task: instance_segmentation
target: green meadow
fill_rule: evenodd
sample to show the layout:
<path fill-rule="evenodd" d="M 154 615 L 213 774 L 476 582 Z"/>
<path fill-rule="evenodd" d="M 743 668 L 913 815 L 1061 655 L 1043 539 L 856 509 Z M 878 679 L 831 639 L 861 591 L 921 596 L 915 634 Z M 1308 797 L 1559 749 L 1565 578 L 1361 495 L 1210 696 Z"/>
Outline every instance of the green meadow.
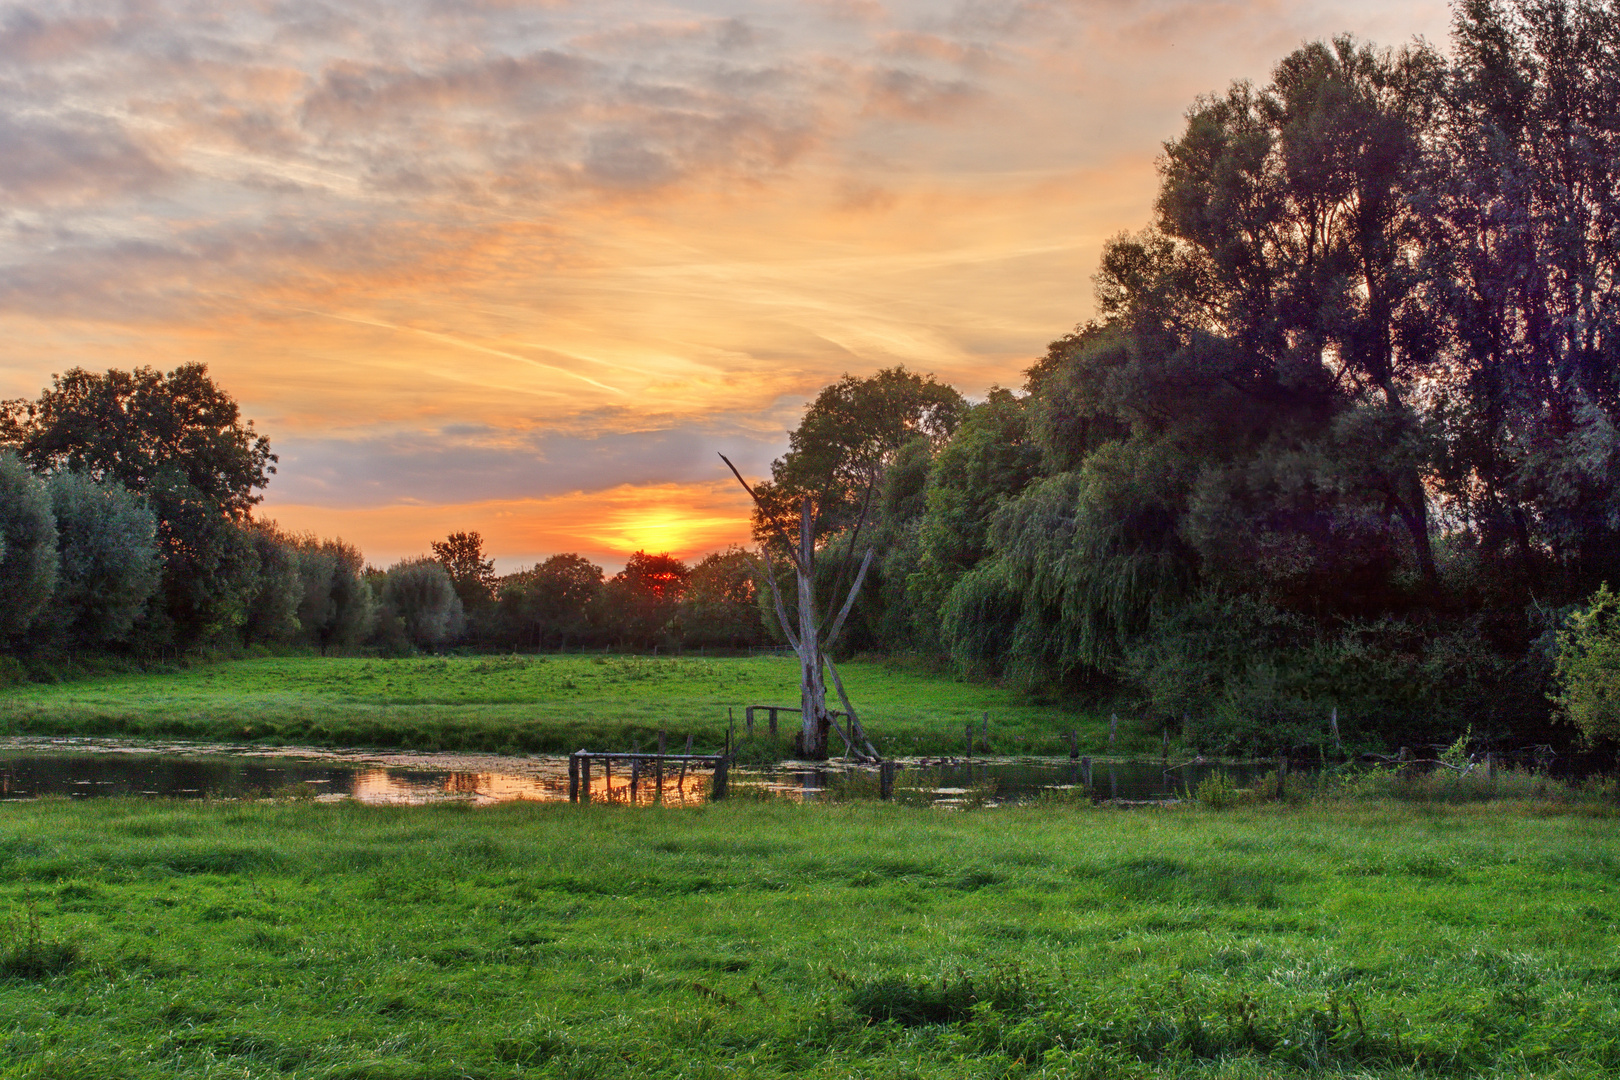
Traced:
<path fill-rule="evenodd" d="M 1359 798 L 1293 806 L 1131 811 L 1057 805 L 952 813 L 883 802 L 807 805 L 741 800 L 682 811 L 536 804 L 391 808 L 287 802 L 39 801 L 0 808 L 0 1077 L 603 1077 L 1144 1078 L 1613 1076 L 1620 1068 L 1620 845 L 1610 804 L 1550 799 L 1454 804 Z"/>
<path fill-rule="evenodd" d="M 282 657 L 206 663 L 158 673 L 97 676 L 48 685 L 27 684 L 0 690 L 0 735 L 68 734 L 518 753 L 629 749 L 633 739 L 648 747 L 663 728 L 677 747 L 692 735 L 695 748 L 710 750 L 723 746 L 730 714 L 742 740 L 746 705 L 797 705 L 799 668 L 791 658 L 665 658 L 578 654 L 561 656 L 492 656 L 392 659 Z M 1030 703 L 1010 690 L 874 662 L 852 662 L 840 668 L 852 701 L 883 753 L 890 755 L 962 753 L 965 723 L 990 715 L 990 752 L 1054 754 L 1066 748 L 1067 731 L 1078 728 L 1083 745 L 1100 749 L 1106 744 L 1106 721 Z M 796 716 L 782 716 L 778 744 L 769 744 L 760 715 L 755 740 L 742 749 L 760 757 L 786 757 Z"/>

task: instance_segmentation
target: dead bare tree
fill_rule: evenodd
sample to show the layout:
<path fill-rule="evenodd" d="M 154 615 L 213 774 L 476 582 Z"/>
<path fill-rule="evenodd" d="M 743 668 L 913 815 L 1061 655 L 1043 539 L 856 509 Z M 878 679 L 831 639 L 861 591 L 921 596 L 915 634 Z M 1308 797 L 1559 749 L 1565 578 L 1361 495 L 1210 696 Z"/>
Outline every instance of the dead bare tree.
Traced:
<path fill-rule="evenodd" d="M 768 540 L 761 543 L 763 570 L 784 635 L 800 662 L 802 723 L 798 752 L 807 759 L 820 760 L 827 758 L 829 734 L 836 730 L 853 757 L 879 760 L 878 753 L 864 731 L 829 653 L 852 609 L 875 553 L 868 548 L 840 609 L 824 634 L 824 620 L 818 619 L 814 593 L 815 546 L 814 541 L 815 514 L 811 498 L 805 497 L 801 502 L 799 535 L 796 543 L 780 525 L 775 526 L 796 572 L 798 608 L 797 628 L 790 619 L 776 577 Z M 827 709 L 824 670 L 830 675 L 848 723 L 847 731 L 837 723 L 837 715 Z M 870 489 L 852 533 L 843 566 L 849 565 L 872 497 Z M 766 510 L 758 494 L 723 453 L 721 457 L 762 512 Z M 842 583 L 842 572 L 835 582 L 834 597 Z"/>

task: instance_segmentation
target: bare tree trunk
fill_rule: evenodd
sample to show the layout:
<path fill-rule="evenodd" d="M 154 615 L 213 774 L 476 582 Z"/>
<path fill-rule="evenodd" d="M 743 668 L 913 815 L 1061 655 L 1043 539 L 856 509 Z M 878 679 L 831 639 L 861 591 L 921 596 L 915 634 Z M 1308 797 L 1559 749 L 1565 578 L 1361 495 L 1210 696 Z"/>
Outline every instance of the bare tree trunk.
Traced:
<path fill-rule="evenodd" d="M 811 760 L 823 760 L 828 757 L 827 743 L 830 723 L 826 706 L 826 694 L 814 600 L 812 514 L 810 499 L 804 499 L 801 512 L 800 553 L 797 569 L 799 609 L 799 638 L 797 651 L 801 667 L 801 705 L 802 725 L 799 750 L 802 756 Z"/>

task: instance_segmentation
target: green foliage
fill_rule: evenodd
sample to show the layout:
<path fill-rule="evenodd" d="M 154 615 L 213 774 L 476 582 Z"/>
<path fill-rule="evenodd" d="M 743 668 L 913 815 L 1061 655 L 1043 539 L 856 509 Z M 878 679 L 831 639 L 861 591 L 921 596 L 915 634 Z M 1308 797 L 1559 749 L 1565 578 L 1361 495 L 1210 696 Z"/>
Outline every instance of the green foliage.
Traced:
<path fill-rule="evenodd" d="M 1620 739 L 1620 600 L 1605 583 L 1589 599 L 1585 606 L 1572 612 L 1557 637 L 1558 651 L 1554 672 L 1556 693 L 1551 696 L 1561 718 L 1576 727 L 1587 742 Z"/>
<path fill-rule="evenodd" d="M 464 622 L 461 602 L 450 577 L 442 563 L 430 559 L 403 560 L 389 569 L 381 590 L 381 619 L 385 635 L 396 635 L 405 643 L 418 649 L 431 650 L 448 642 L 461 632 Z"/>
<path fill-rule="evenodd" d="M 691 569 L 686 593 L 674 617 L 672 632 L 685 648 L 712 646 L 745 647 L 761 644 L 768 640 L 756 594 L 756 570 L 754 558 L 742 549 L 733 548 L 707 556 Z"/>
<path fill-rule="evenodd" d="M 241 629 L 244 644 L 283 644 L 293 640 L 300 630 L 299 610 L 304 600 L 303 561 L 297 551 L 297 539 L 282 534 L 273 522 L 259 521 L 251 524 L 246 531 L 256 560 L 255 589 L 247 605 Z"/>
<path fill-rule="evenodd" d="M 592 631 L 591 612 L 601 592 L 604 578 L 603 570 L 580 555 L 566 553 L 553 556 L 529 570 L 502 578 L 498 585 L 498 617 L 509 642 L 537 647 L 566 646 L 572 640 L 577 643 L 589 637 Z"/>
<path fill-rule="evenodd" d="M 301 639 L 318 647 L 323 654 L 333 648 L 344 649 L 356 647 L 371 634 L 378 620 L 378 601 L 364 575 L 363 558 L 358 549 L 340 540 L 322 540 L 309 536 L 298 539 L 297 563 L 300 591 L 297 615 Z"/>
<path fill-rule="evenodd" d="M 847 375 L 822 390 L 789 437 L 790 451 L 772 465 L 772 480 L 755 488 L 765 508 L 755 514 L 755 533 L 763 539 L 783 527 L 796 538 L 800 500 L 810 498 L 815 504 L 817 535 L 851 527 L 878 492 L 884 473 L 902 447 L 918 435 L 939 446 L 955 429 L 965 405 L 958 391 L 932 378 L 895 367 L 865 378 Z"/>
<path fill-rule="evenodd" d="M 77 368 L 55 377 L 37 401 L 14 400 L 0 403 L 0 444 L 10 444 L 34 468 L 43 471 L 68 470 L 120 485 L 148 500 L 156 516 L 164 566 L 162 588 L 155 594 L 142 637 L 148 646 L 176 643 L 187 647 L 222 641 L 239 633 L 257 589 L 257 558 L 251 541 L 235 526 L 246 520 L 275 466 L 267 439 L 241 420 L 237 404 L 208 377 L 205 365 L 189 364 L 165 374 L 151 368 L 96 374 Z"/>
<path fill-rule="evenodd" d="M 480 611 L 493 599 L 496 580 L 493 559 L 486 559 L 480 532 L 452 532 L 445 540 L 431 542 L 433 557 L 444 565 L 454 585 L 465 612 L 471 613 Z"/>
<path fill-rule="evenodd" d="M 58 568 L 56 523 L 47 489 L 14 454 L 0 449 L 0 642 L 18 637 L 27 631 L 49 600 L 56 583 Z"/>
<path fill-rule="evenodd" d="M 154 494 L 159 482 L 170 488 L 184 487 L 228 517 L 241 521 L 262 497 L 253 493 L 265 487 L 277 461 L 266 438 L 254 432 L 252 421 L 242 422 L 237 404 L 208 377 L 205 364 L 186 364 L 166 374 L 150 368 L 94 374 L 78 367 L 56 376 L 37 401 L 9 400 L 0 410 L 0 442 L 10 442 L 30 465 L 39 470 L 65 468 L 98 478 L 112 478 L 138 494 Z"/>
<path fill-rule="evenodd" d="M 157 543 L 155 516 L 146 501 L 112 481 L 97 482 L 84 474 L 59 470 L 46 481 L 57 526 L 59 576 L 46 620 L 53 636 L 77 648 L 94 648 L 127 641 L 137 620 L 161 579 L 161 558 Z"/>

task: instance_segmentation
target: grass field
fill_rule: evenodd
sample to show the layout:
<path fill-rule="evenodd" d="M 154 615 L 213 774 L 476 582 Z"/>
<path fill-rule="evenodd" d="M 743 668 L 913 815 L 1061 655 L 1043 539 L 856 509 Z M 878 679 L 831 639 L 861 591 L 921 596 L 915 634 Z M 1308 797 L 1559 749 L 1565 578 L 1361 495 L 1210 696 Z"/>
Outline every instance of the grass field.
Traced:
<path fill-rule="evenodd" d="M 722 745 L 731 709 L 741 734 L 745 705 L 797 705 L 798 665 L 786 658 L 706 659 L 572 655 L 383 659 L 289 657 L 219 662 L 159 674 L 121 675 L 0 690 L 0 734 L 77 734 L 499 752 L 566 752 L 581 748 L 627 750 L 633 738 L 648 746 L 662 727 L 679 746 L 689 733 L 702 751 Z M 841 668 L 850 696 L 885 755 L 961 753 L 965 722 L 989 712 L 991 752 L 1056 754 L 1067 731 L 1078 727 L 1083 744 L 1100 750 L 1106 740 L 1105 722 L 1031 704 L 1003 688 L 908 671 L 879 663 L 851 663 Z M 780 745 L 766 745 L 762 734 L 748 750 L 761 757 L 785 757 L 796 717 L 784 716 Z"/>
<path fill-rule="evenodd" d="M 1610 808 L 1539 803 L 1418 806 L 1381 801 L 1284 808 L 1126 812 L 1054 806 L 954 814 L 890 804 L 806 806 L 742 801 L 683 811 L 528 805 L 387 809 L 348 805 L 55 801 L 0 806 L 0 1077 L 982 1077 L 1613 1076 L 1620 1067 L 1620 846 Z"/>

